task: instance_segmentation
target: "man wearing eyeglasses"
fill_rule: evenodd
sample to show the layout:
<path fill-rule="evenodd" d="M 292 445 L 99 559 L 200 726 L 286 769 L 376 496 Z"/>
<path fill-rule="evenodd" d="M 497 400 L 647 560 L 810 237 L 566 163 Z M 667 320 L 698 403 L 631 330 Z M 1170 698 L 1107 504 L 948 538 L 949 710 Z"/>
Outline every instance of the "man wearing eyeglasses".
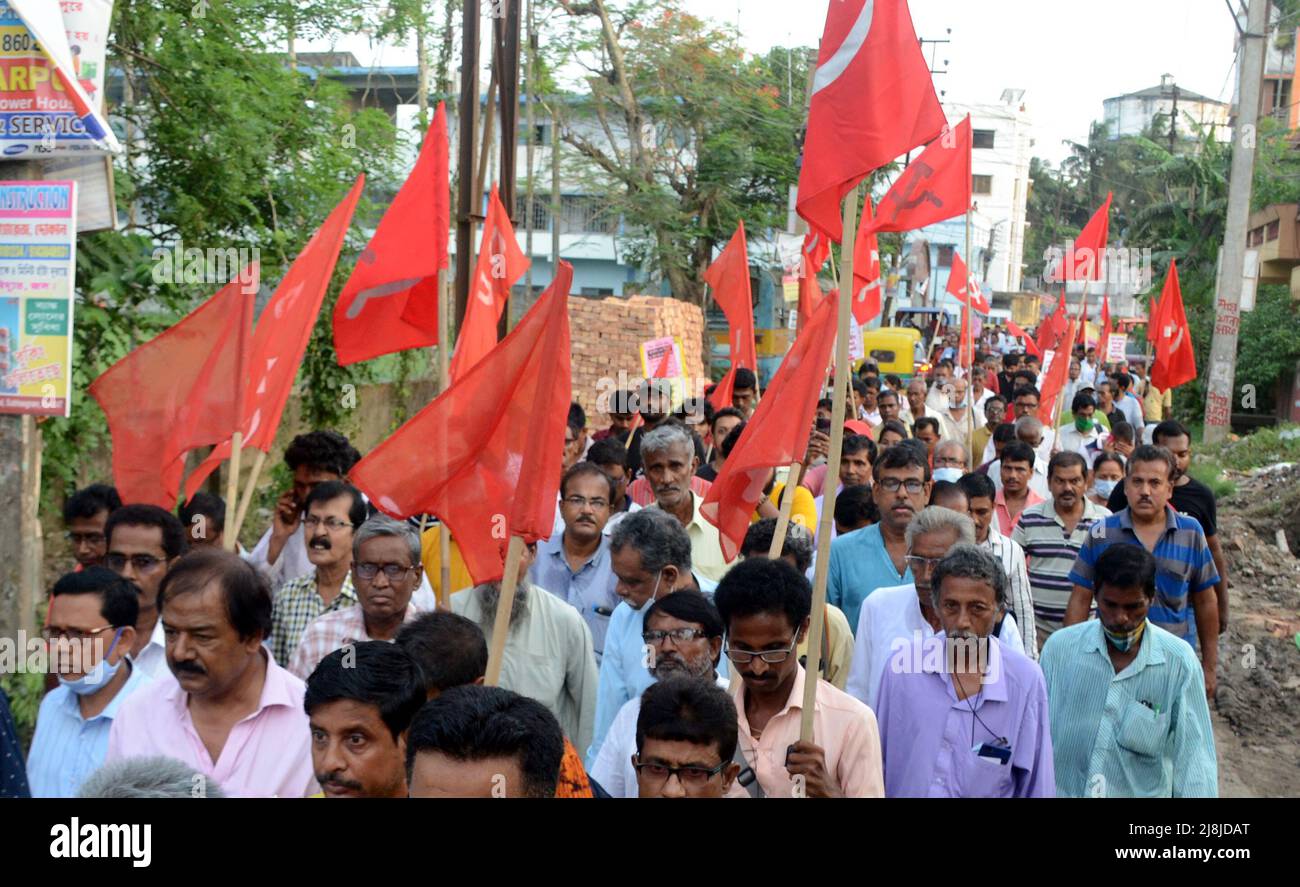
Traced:
<path fill-rule="evenodd" d="M 100 565 L 107 552 L 105 528 L 108 516 L 122 505 L 119 495 L 114 487 L 102 484 L 93 484 L 73 493 L 66 501 L 63 512 L 66 535 L 79 569 Z"/>
<path fill-rule="evenodd" d="M 537 586 L 566 601 L 579 612 L 591 631 L 596 662 L 600 665 L 609 619 L 620 600 L 614 590 L 617 580 L 612 570 L 608 537 L 604 535 L 615 493 L 615 483 L 598 465 L 583 461 L 572 466 L 564 473 L 560 488 L 563 529 L 537 544 L 537 555 L 530 572 L 530 579 Z"/>
<path fill-rule="evenodd" d="M 357 489 L 341 481 L 327 481 L 315 487 L 307 496 L 302 527 L 309 560 L 315 570 L 286 583 L 274 594 L 271 639 L 271 649 L 277 663 L 287 669 L 308 625 L 320 615 L 353 606 L 358 601 L 351 573 L 354 531 L 365 521 L 367 510 L 363 497 Z"/>
<path fill-rule="evenodd" d="M 875 716 L 869 708 L 826 681 L 816 678 L 812 741 L 800 740 L 805 674 L 795 650 L 808 632 L 811 607 L 811 585 L 797 569 L 782 560 L 754 558 L 740 561 L 720 582 L 714 598 L 728 636 L 726 654 L 742 681 L 732 694 L 738 717 L 738 752 L 757 778 L 750 788 L 755 797 L 882 797 L 884 792 L 879 733 Z"/>
<path fill-rule="evenodd" d="M 135 626 L 135 635 L 130 652 L 135 666 L 151 676 L 156 677 L 166 672 L 165 640 L 158 610 L 158 592 L 164 577 L 172 565 L 187 549 L 185 528 L 175 516 L 157 506 L 133 504 L 118 509 L 111 514 L 105 526 L 107 553 L 104 566 L 135 584 L 139 591 L 139 610 Z"/>
<path fill-rule="evenodd" d="M 305 681 L 328 654 L 347 645 L 368 641 L 393 641 L 402 625 L 416 618 L 420 611 L 411 601 L 421 577 L 420 544 L 418 531 L 407 522 L 397 521 L 381 514 L 366 520 L 355 533 L 352 543 L 351 576 L 358 603 L 321 614 L 308 625 L 288 667 L 289 671 Z"/>
<path fill-rule="evenodd" d="M 902 668 L 908 661 L 903 653 L 913 642 L 931 639 L 942 627 L 932 596 L 932 570 L 951 548 L 958 543 L 976 545 L 975 525 L 969 516 L 935 504 L 918 512 L 905 531 L 906 557 L 911 582 L 877 590 L 862 606 L 849 678 L 846 691 L 875 710 L 883 676 L 887 668 Z M 1004 618 L 1000 642 L 1023 653 L 1023 642 L 1014 618 L 1008 613 Z"/>
<path fill-rule="evenodd" d="M 717 683 L 724 689 L 728 682 L 719 679 L 716 670 L 723 644 L 723 630 L 721 618 L 713 604 L 701 593 L 692 589 L 684 589 L 664 596 L 647 607 L 642 637 L 647 654 L 645 666 L 656 681 L 681 677 Z M 635 757 L 640 747 L 637 741 L 639 716 L 645 693 L 624 704 L 615 718 L 590 770 L 592 777 L 613 797 L 637 797 L 639 782 Z"/>
<path fill-rule="evenodd" d="M 643 798 L 717 798 L 727 796 L 735 787 L 735 779 L 741 768 L 734 760 L 738 732 L 736 707 L 726 690 L 705 680 L 674 676 L 649 687 L 641 699 L 635 724 L 636 752 L 633 760 L 636 796 Z"/>
<path fill-rule="evenodd" d="M 152 678 L 143 670 L 133 666 L 127 654 L 133 645 L 139 609 L 138 591 L 130 582 L 103 567 L 95 566 L 60 577 L 51 590 L 48 622 L 42 634 L 50 644 L 50 669 L 58 674 L 59 685 L 42 699 L 28 761 L 29 783 L 33 797 L 75 797 L 84 780 L 105 762 L 111 725 L 121 703 Z"/>

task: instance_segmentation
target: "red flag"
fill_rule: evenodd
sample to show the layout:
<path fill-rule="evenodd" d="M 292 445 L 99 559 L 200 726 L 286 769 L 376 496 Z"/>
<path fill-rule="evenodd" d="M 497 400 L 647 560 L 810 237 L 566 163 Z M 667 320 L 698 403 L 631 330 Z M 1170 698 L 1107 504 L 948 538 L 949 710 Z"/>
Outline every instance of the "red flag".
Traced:
<path fill-rule="evenodd" d="M 712 289 L 712 297 L 726 315 L 729 326 L 729 354 L 733 370 L 742 367 L 757 371 L 756 348 L 754 338 L 754 321 L 747 247 L 743 221 L 741 221 L 727 246 L 703 274 L 703 279 Z"/>
<path fill-rule="evenodd" d="M 1038 417 L 1047 428 L 1056 429 L 1059 412 L 1058 401 L 1068 375 L 1070 356 L 1067 343 L 1072 341 L 1077 320 L 1073 318 L 1069 322 L 1066 336 L 1062 341 L 1061 347 L 1055 351 L 1052 361 L 1041 387 Z"/>
<path fill-rule="evenodd" d="M 911 230 L 942 221 L 965 212 L 970 208 L 972 183 L 971 164 L 971 124 L 969 115 L 953 129 L 947 129 L 908 165 L 878 204 L 875 219 L 864 228 L 877 232 L 885 231 L 896 232 Z"/>
<path fill-rule="evenodd" d="M 1108 192 L 1106 199 L 1094 214 L 1075 240 L 1071 249 L 1067 249 L 1062 260 L 1060 279 L 1065 281 L 1076 280 L 1101 280 L 1103 272 L 1103 259 L 1108 240 L 1109 212 L 1113 193 Z"/>
<path fill-rule="evenodd" d="M 1005 325 L 1007 329 L 1012 335 L 1020 338 L 1023 341 L 1026 352 L 1030 354 L 1041 357 L 1041 352 L 1039 348 L 1032 338 L 1020 327 L 1008 318 Z"/>
<path fill-rule="evenodd" d="M 829 4 L 812 90 L 796 204 L 797 211 L 811 226 L 838 242 L 842 239 L 841 199 L 863 176 L 940 134 L 945 121 L 905 0 L 844 0 Z"/>
<path fill-rule="evenodd" d="M 954 297 L 960 304 L 967 304 L 969 292 L 972 298 L 971 305 L 973 310 L 986 315 L 990 312 L 991 308 L 978 283 L 959 254 L 954 249 L 951 266 L 946 285 L 946 291 Z"/>
<path fill-rule="evenodd" d="M 1050 350 L 1056 350 L 1059 346 L 1068 324 L 1068 310 L 1066 306 L 1064 290 L 1062 290 L 1057 306 L 1053 312 L 1039 325 L 1036 343 L 1040 355 Z"/>
<path fill-rule="evenodd" d="M 734 385 L 736 368 L 734 364 L 717 384 L 712 392 L 707 398 L 708 402 L 716 410 L 731 407 L 734 390 Z"/>
<path fill-rule="evenodd" d="M 672 362 L 674 354 L 671 345 L 665 352 L 657 367 L 652 372 L 652 378 L 672 378 Z"/>
<path fill-rule="evenodd" d="M 1087 308 L 1087 292 L 1085 288 L 1082 294 L 1080 309 L 1078 317 L 1078 329 L 1077 344 L 1086 346 Z"/>
<path fill-rule="evenodd" d="M 114 480 L 123 503 L 155 504 L 169 511 L 176 507 L 187 452 L 197 447 L 228 440 L 240 423 L 254 295 L 258 286 L 259 267 L 256 263 L 176 324 L 119 360 L 88 387 L 105 413 L 112 438 Z"/>
<path fill-rule="evenodd" d="M 1181 294 L 1175 259 L 1171 262 L 1159 301 L 1159 312 L 1153 316 L 1153 325 L 1156 331 L 1153 366 L 1150 375 L 1151 383 L 1163 392 L 1196 379 L 1195 356 Z"/>
<path fill-rule="evenodd" d="M 1098 349 L 1098 358 L 1103 362 L 1106 358 L 1106 354 L 1110 332 L 1110 316 L 1108 298 L 1108 293 L 1103 293 L 1103 304 L 1100 317 L 1101 331 L 1099 336 Z"/>
<path fill-rule="evenodd" d="M 506 544 L 510 536 L 521 536 L 529 543 L 551 536 L 563 454 L 564 428 L 571 399 L 570 342 L 567 301 L 573 273 L 571 264 L 561 261 L 556 278 L 512 332 L 461 378 L 360 461 L 348 475 L 381 511 L 398 518 L 430 512 L 446 522 L 462 553 L 475 584 L 498 580 L 503 575 Z"/>
<path fill-rule="evenodd" d="M 764 496 L 763 489 L 773 468 L 804 457 L 816 407 L 835 340 L 838 310 L 835 299 L 826 299 L 818 307 L 808 328 L 799 336 L 783 361 L 736 446 L 699 507 L 701 514 L 718 528 L 724 558 L 729 561 L 736 557 L 755 510 Z"/>
<path fill-rule="evenodd" d="M 967 331 L 971 312 L 967 307 L 961 311 L 961 322 L 959 334 L 958 367 L 969 367 L 973 365 L 974 359 L 973 349 L 974 337 L 973 330 Z"/>
<path fill-rule="evenodd" d="M 877 235 L 867 229 L 874 215 L 869 195 L 864 202 L 862 218 L 857 230 L 854 251 L 854 296 L 851 307 L 854 319 L 861 326 L 867 324 L 882 311 L 881 292 L 882 288 L 881 271 Z"/>
<path fill-rule="evenodd" d="M 519 248 L 506 210 L 500 200 L 497 187 L 493 184 L 471 285 L 470 296 L 450 366 L 450 377 L 453 383 L 496 345 L 498 321 L 507 303 L 511 287 L 525 272 L 531 263 Z M 415 323 L 409 304 L 402 319 Z M 436 309 L 431 320 L 437 327 Z"/>
<path fill-rule="evenodd" d="M 825 263 L 830 253 L 830 240 L 826 235 L 811 230 L 805 236 L 801 251 L 801 263 L 799 281 L 798 328 L 801 332 L 811 321 L 812 316 L 823 295 L 817 280 L 817 275 Z"/>
<path fill-rule="evenodd" d="M 338 363 L 342 366 L 397 351 L 438 343 L 437 304 L 438 270 L 447 267 L 447 242 L 449 230 L 448 144 L 444 106 L 440 102 L 414 168 L 389 206 L 340 295 L 333 312 L 333 331 Z"/>
<path fill-rule="evenodd" d="M 308 344 L 364 183 L 363 174 L 309 241 L 289 268 L 259 318 L 250 346 L 242 421 L 243 445 L 270 452 L 283 411 Z M 187 501 L 198 491 L 202 483 L 232 453 L 229 439 L 216 447 L 202 463 L 186 477 L 185 496 Z"/>

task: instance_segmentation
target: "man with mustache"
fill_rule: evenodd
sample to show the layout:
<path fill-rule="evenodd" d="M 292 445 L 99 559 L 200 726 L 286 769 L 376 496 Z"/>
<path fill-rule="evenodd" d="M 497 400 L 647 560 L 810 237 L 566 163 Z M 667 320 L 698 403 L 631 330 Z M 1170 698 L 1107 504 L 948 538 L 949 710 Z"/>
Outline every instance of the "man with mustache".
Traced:
<path fill-rule="evenodd" d="M 1027 657 L 992 636 L 992 629 L 1007 604 L 1006 578 L 996 557 L 977 546 L 957 544 L 934 566 L 930 599 L 943 631 L 928 640 L 916 639 L 898 650 L 882 678 L 877 707 L 887 797 L 1055 797 L 1055 783 L 1046 690 L 1042 674 Z"/>
<path fill-rule="evenodd" d="M 673 516 L 686 530 L 691 542 L 691 561 L 696 574 L 708 583 L 708 591 L 724 576 L 729 567 L 722 554 L 718 529 L 700 514 L 699 507 L 703 497 L 694 492 L 691 482 L 699 463 L 692 446 L 691 433 L 680 425 L 666 424 L 647 434 L 641 441 L 641 456 L 646 476 L 656 499 L 649 508 L 661 510 Z"/>
<path fill-rule="evenodd" d="M 166 660 L 175 680 L 159 679 L 143 687 L 123 703 L 111 727 L 106 761 L 166 754 L 195 768 L 235 797 L 305 797 L 317 791 L 311 763 L 310 734 L 303 707 L 304 683 L 274 662 L 263 647 L 271 626 L 272 603 L 267 579 L 237 555 L 219 550 L 199 550 L 179 560 L 163 579 L 159 593 L 159 607 L 166 638 Z"/>
<path fill-rule="evenodd" d="M 883 795 L 879 734 L 875 715 L 859 701 L 817 677 L 808 678 L 797 657 L 797 646 L 805 639 L 810 621 L 811 587 L 806 578 L 784 560 L 753 558 L 739 562 L 719 584 L 715 599 L 727 636 L 726 654 L 741 679 L 732 694 L 738 717 L 738 753 L 756 777 L 749 790 L 759 797 L 879 797 Z M 805 679 L 816 680 L 813 717 L 813 741 L 800 740 Z"/>
<path fill-rule="evenodd" d="M 1094 524 L 1085 540 L 1068 578 L 1074 585 L 1064 619 L 1065 626 L 1086 620 L 1094 588 L 1093 569 L 1100 555 L 1113 544 L 1138 545 L 1155 556 L 1157 567 L 1155 579 L 1156 595 L 1149 617 L 1151 623 L 1186 641 L 1195 651 L 1199 645 L 1207 697 L 1213 700 L 1218 653 L 1219 611 L 1215 588 L 1220 579 L 1200 523 L 1175 511 L 1169 504 L 1177 469 L 1175 458 L 1166 447 L 1137 446 L 1128 462 L 1125 485 L 1128 507 Z"/>
<path fill-rule="evenodd" d="M 307 678 L 304 703 L 311 733 L 312 766 L 325 797 L 407 797 L 405 765 L 406 734 L 412 718 L 426 700 L 421 674 L 413 659 L 398 645 L 367 640 L 335 651 L 324 657 Z"/>
<path fill-rule="evenodd" d="M 564 473 L 560 486 L 560 506 L 564 524 L 561 531 L 538 543 L 537 554 L 529 575 L 534 584 L 565 601 L 580 613 L 591 632 L 597 665 L 602 657 L 609 619 L 620 600 L 613 590 L 617 580 L 612 570 L 609 551 L 609 538 L 604 533 L 616 492 L 614 480 L 593 462 L 583 461 L 572 466 Z"/>
<path fill-rule="evenodd" d="M 185 529 L 176 517 L 157 505 L 131 504 L 117 509 L 110 515 L 105 527 L 107 554 L 104 559 L 104 566 L 133 583 L 139 593 L 138 612 L 130 655 L 134 666 L 153 677 L 165 674 L 166 663 L 164 631 L 159 617 L 158 592 L 166 573 L 187 550 Z"/>
<path fill-rule="evenodd" d="M 917 513 L 905 530 L 906 559 L 911 582 L 877 590 L 863 604 L 857 628 L 855 646 L 846 691 L 875 710 L 882 677 L 900 647 L 906 647 L 914 641 L 932 638 L 942 627 L 932 596 L 932 575 L 935 566 L 956 543 L 975 545 L 975 525 L 969 516 L 941 506 L 927 506 Z M 998 617 L 1004 619 L 1000 639 L 1004 645 L 1023 652 L 1023 643 L 1014 617 L 999 607 Z"/>
<path fill-rule="evenodd" d="M 597 673 L 590 630 L 577 609 L 528 581 L 529 570 L 536 555 L 536 545 L 528 545 L 521 559 L 501 668 L 500 686 L 538 701 L 552 712 L 563 732 L 580 749 L 591 740 L 596 709 Z M 478 624 L 490 644 L 501 592 L 501 584 L 498 580 L 454 593 L 450 601 L 452 611 Z"/>
<path fill-rule="evenodd" d="M 341 647 L 367 641 L 392 641 L 403 624 L 414 619 L 421 612 L 411 599 L 421 580 L 420 542 L 417 530 L 406 521 L 398 521 L 381 514 L 368 519 L 354 534 L 351 555 L 351 577 L 358 600 L 356 604 L 322 614 L 309 624 L 288 668 L 291 672 L 305 680 L 326 655 Z"/>
<path fill-rule="evenodd" d="M 311 573 L 315 565 L 310 559 L 307 544 L 310 540 L 299 532 L 309 494 L 320 484 L 331 481 L 342 481 L 361 456 L 342 433 L 330 430 L 318 430 L 296 436 L 285 450 L 284 460 L 293 475 L 292 487 L 281 494 L 277 501 L 272 523 L 247 558 L 261 572 L 270 580 L 273 593 L 287 582 Z"/>
<path fill-rule="evenodd" d="M 659 509 L 644 509 L 629 515 L 618 524 L 610 538 L 611 565 L 617 580 L 614 592 L 622 599 L 610 619 L 599 675 L 594 734 L 585 759 L 588 767 L 592 766 L 612 722 L 624 704 L 640 695 L 654 681 L 647 668 L 643 635 L 647 604 L 678 590 L 695 586 L 691 570 L 691 541 L 685 530 L 673 516 Z"/>
<path fill-rule="evenodd" d="M 1140 545 L 1113 545 L 1099 554 L 1091 570 L 1098 618 L 1062 628 L 1044 644 L 1041 663 L 1047 684 L 1057 793 L 1064 797 L 1217 797 L 1218 791 L 1216 751 L 1202 671 L 1190 646 L 1148 620 L 1158 598 L 1158 559 Z"/>
<path fill-rule="evenodd" d="M 1061 628 L 1073 585 L 1069 575 L 1078 553 L 1094 523 L 1109 516 L 1110 512 L 1086 498 L 1087 464 L 1083 456 L 1076 452 L 1061 452 L 1053 456 L 1048 467 L 1048 480 L 1052 498 L 1025 509 L 1010 538 L 1023 549 L 1032 596 L 1036 634 L 1040 648 L 1050 635 Z"/>
<path fill-rule="evenodd" d="M 895 446 L 881 452 L 873 467 L 872 496 L 880 516 L 878 523 L 832 539 L 828 574 L 827 601 L 843 611 L 855 633 L 863 601 L 878 588 L 896 586 L 911 581 L 906 560 L 906 529 L 918 509 L 928 500 L 931 484 L 930 468 L 927 460 L 910 447 Z"/>
<path fill-rule="evenodd" d="M 361 494 L 356 488 L 341 481 L 327 481 L 314 487 L 306 499 L 306 516 L 301 522 L 312 572 L 291 580 L 275 592 L 271 637 L 271 650 L 277 662 L 287 668 L 308 625 L 322 614 L 337 611 L 358 603 L 351 576 L 352 548 L 354 531 L 366 520 L 367 506 Z"/>
<path fill-rule="evenodd" d="M 892 421 L 901 421 L 910 436 L 911 430 L 911 424 L 904 419 L 901 413 L 899 394 L 891 388 L 882 388 L 877 398 L 877 406 L 880 417 L 880 422 L 872 427 L 871 432 L 877 442 L 881 441 L 882 426 L 886 423 Z"/>
<path fill-rule="evenodd" d="M 646 668 L 657 682 L 673 675 L 714 681 L 724 689 L 728 682 L 718 677 L 716 669 L 721 654 L 723 635 L 721 618 L 713 604 L 701 593 L 691 588 L 668 594 L 648 606 L 642 636 L 646 652 Z M 591 768 L 591 775 L 613 797 L 638 797 L 638 779 L 632 760 L 637 748 L 637 725 L 642 696 L 638 695 L 623 705 L 612 723 Z"/>

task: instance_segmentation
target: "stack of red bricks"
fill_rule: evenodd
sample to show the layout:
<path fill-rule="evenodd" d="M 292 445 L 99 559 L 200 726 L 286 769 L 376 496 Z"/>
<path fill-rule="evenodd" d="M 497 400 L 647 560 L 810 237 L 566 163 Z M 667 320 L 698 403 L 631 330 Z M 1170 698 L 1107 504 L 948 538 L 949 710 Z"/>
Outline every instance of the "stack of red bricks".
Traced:
<path fill-rule="evenodd" d="M 639 295 L 627 297 L 594 298 L 570 297 L 569 304 L 572 350 L 572 375 L 573 397 L 587 411 L 589 428 L 604 427 L 604 410 L 609 394 L 623 386 L 634 387 L 643 377 L 639 346 L 644 342 L 668 336 L 681 340 L 686 368 L 694 390 L 703 374 L 702 349 L 704 322 L 699 306 L 669 297 Z"/>

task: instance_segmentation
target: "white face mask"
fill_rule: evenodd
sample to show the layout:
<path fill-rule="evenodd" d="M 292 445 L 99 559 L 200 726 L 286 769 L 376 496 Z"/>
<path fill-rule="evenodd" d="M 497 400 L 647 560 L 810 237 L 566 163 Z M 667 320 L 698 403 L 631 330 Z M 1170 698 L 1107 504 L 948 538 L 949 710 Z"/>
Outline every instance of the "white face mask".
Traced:
<path fill-rule="evenodd" d="M 932 474 L 934 481 L 940 481 L 957 482 L 963 475 L 963 470 L 954 467 L 946 466 L 934 470 Z"/>
<path fill-rule="evenodd" d="M 69 679 L 59 676 L 59 683 L 78 696 L 90 695 L 104 688 L 117 674 L 123 664 L 125 657 L 120 658 L 115 664 L 109 662 L 108 658 L 122 634 L 119 628 L 108 650 L 95 666 L 79 678 L 75 679 Z"/>

